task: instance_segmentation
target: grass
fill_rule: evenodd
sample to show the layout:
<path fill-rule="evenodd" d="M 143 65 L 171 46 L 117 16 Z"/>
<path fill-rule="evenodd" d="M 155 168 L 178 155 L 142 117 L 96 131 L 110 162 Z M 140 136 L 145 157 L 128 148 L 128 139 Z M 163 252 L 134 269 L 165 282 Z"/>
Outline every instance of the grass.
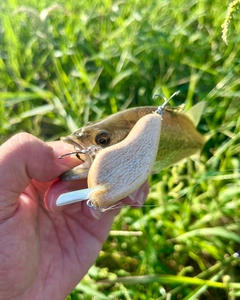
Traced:
<path fill-rule="evenodd" d="M 227 29 L 227 45 L 222 39 L 222 25 L 227 15 L 227 4 L 219 0 L 209 1 L 205 0 L 112 1 L 60 1 L 44 0 L 34 1 L 2 0 L 0 7 L 0 143 L 19 131 L 27 131 L 45 140 L 54 140 L 71 132 L 90 120 L 95 120 L 128 107 L 144 105 L 159 105 L 159 98 L 152 99 L 153 94 L 160 93 L 168 97 L 178 89 L 182 92 L 171 101 L 172 105 L 186 104 L 186 108 L 203 99 L 207 104 L 198 130 L 209 137 L 200 159 L 186 161 L 151 177 L 151 189 L 146 205 L 141 209 L 124 208 L 116 218 L 113 230 L 103 248 L 96 263 L 67 299 L 186 299 L 236 299 L 240 294 L 239 258 L 236 254 L 240 249 L 240 171 L 239 152 L 240 148 L 239 87 L 239 15 L 236 4 Z"/>

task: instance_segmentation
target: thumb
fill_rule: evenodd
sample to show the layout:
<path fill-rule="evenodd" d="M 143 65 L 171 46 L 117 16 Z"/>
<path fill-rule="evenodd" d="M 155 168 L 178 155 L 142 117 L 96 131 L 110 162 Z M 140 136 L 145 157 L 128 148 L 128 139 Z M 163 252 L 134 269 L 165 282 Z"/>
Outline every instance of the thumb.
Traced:
<path fill-rule="evenodd" d="M 0 147 L 0 211 L 5 208 L 17 203 L 18 198 L 23 191 L 24 191 L 33 178 L 37 181 L 44 182 L 52 181 L 65 171 L 69 170 L 70 166 L 64 165 L 68 163 L 68 160 L 57 160 L 57 153 L 54 152 L 53 148 L 30 134 L 24 133 L 20 133 L 11 138 Z"/>

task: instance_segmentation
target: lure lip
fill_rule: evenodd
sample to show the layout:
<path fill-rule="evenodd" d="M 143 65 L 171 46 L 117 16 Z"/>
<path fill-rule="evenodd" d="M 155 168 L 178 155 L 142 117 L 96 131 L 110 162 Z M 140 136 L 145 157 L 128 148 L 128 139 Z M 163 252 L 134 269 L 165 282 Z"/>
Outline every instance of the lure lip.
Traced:
<path fill-rule="evenodd" d="M 91 190 L 92 189 L 81 189 L 83 190 L 78 190 L 61 194 L 58 198 L 56 202 L 56 205 L 59 206 L 64 206 L 66 205 L 75 203 L 89 199 L 89 194 Z"/>
<path fill-rule="evenodd" d="M 95 186 L 97 187 L 82 189 L 64 193 L 59 196 L 56 202 L 56 205 L 59 206 L 63 206 L 89 200 L 91 198 L 91 194 L 96 191 L 105 189 L 105 187 L 99 186 Z M 88 205 L 89 207 L 90 205 L 90 201 Z"/>

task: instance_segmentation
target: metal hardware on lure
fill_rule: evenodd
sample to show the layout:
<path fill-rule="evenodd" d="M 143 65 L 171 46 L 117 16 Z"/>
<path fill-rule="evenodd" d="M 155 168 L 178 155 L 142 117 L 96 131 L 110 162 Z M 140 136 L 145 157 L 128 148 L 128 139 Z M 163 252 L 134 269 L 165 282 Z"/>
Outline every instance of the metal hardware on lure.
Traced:
<path fill-rule="evenodd" d="M 176 92 L 170 96 L 170 98 L 168 99 L 165 97 L 159 94 L 156 94 L 152 97 L 154 98 L 158 97 L 162 97 L 164 100 L 164 101 L 163 105 L 159 106 L 155 112 L 156 113 L 160 114 L 162 117 L 162 113 L 166 106 L 172 98 L 179 94 L 180 91 L 178 91 Z"/>
<path fill-rule="evenodd" d="M 79 173 L 82 179 L 83 178 L 87 177 L 88 172 L 93 160 L 98 152 L 103 148 L 99 146 L 90 146 L 86 149 L 76 149 L 76 151 L 70 152 L 69 152 L 58 157 L 60 159 L 61 159 L 69 155 L 76 154 L 77 158 L 81 160 L 83 163 L 73 169 L 72 170 L 65 173 L 60 176 L 60 179 L 65 180 L 75 180 L 79 179 Z M 84 154 L 87 160 L 83 160 L 80 156 L 80 154 Z"/>
<path fill-rule="evenodd" d="M 58 159 L 62 159 L 67 156 L 75 154 L 83 154 L 87 155 L 86 154 L 94 156 L 96 155 L 98 151 L 102 149 L 102 147 L 98 146 L 91 146 L 86 149 L 81 149 L 71 152 L 69 152 L 58 157 Z M 80 160 L 82 160 L 81 157 Z"/>

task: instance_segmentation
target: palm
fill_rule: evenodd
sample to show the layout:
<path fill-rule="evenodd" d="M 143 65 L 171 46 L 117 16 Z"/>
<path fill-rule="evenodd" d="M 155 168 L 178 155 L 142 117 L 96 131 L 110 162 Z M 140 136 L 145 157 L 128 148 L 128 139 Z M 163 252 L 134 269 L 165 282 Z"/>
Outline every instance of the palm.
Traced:
<path fill-rule="evenodd" d="M 11 246 L 9 248 L 8 254 L 11 258 L 11 264 L 17 266 L 22 266 L 21 274 L 16 274 L 19 285 L 24 287 L 23 291 L 23 300 L 28 297 L 36 299 L 36 297 L 41 291 L 41 299 L 49 299 L 54 290 L 54 299 L 62 299 L 62 295 L 67 295 L 84 275 L 95 260 L 111 226 L 113 215 L 108 213 L 99 221 L 90 216 L 85 203 L 73 205 L 59 212 L 48 212 L 43 204 L 42 199 L 44 193 L 48 187 L 49 183 L 41 184 L 34 181 L 20 198 L 20 205 L 15 217 L 14 232 L 12 232 Z M 15 296 L 15 292 L 10 286 L 8 291 Z M 15 246 L 21 245 L 17 252 Z M 22 227 L 17 225 L 22 223 Z"/>

